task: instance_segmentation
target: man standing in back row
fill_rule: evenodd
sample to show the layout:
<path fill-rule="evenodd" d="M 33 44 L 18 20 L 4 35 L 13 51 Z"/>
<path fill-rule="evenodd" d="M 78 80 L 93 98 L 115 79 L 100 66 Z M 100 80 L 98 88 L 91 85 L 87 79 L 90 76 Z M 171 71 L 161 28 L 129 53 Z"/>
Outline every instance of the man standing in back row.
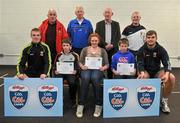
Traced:
<path fill-rule="evenodd" d="M 51 9 L 49 10 L 47 15 L 48 19 L 44 20 L 40 26 L 39 28 L 41 32 L 42 37 L 41 38 L 42 42 L 44 42 L 49 46 L 51 53 L 52 61 L 52 65 L 54 62 L 54 60 L 57 54 L 61 53 L 62 49 L 62 40 L 68 38 L 68 35 L 63 25 L 60 21 L 57 20 L 57 14 L 55 10 L 53 9 Z"/>
<path fill-rule="evenodd" d="M 113 55 L 119 50 L 118 45 L 119 41 L 121 37 L 120 28 L 119 23 L 113 20 L 112 19 L 113 13 L 111 8 L 106 8 L 104 11 L 103 16 L 104 14 L 104 20 L 101 21 L 96 24 L 96 28 L 95 32 L 99 34 L 102 39 L 101 40 L 99 45 L 101 46 L 99 47 L 105 48 L 108 54 L 109 65 L 110 63 L 111 65 L 111 61 L 112 55 Z M 109 66 L 108 73 L 108 78 L 111 79 L 112 79 L 113 74 L 110 67 Z"/>
<path fill-rule="evenodd" d="M 136 12 L 133 12 L 131 18 L 132 22 L 130 26 L 129 24 L 127 27 L 126 26 L 122 33 L 122 37 L 125 38 L 127 38 L 129 42 L 129 49 L 135 56 L 136 58 L 137 52 L 142 45 L 143 45 L 145 41 L 144 42 L 145 38 L 146 30 L 144 26 L 140 25 L 140 21 L 141 17 L 139 12 L 138 11 L 134 11 Z"/>
<path fill-rule="evenodd" d="M 84 10 L 82 6 L 77 6 L 75 11 L 76 17 L 76 18 L 70 21 L 68 25 L 67 31 L 72 44 L 72 50 L 78 54 L 79 56 L 81 52 L 81 51 L 83 48 L 88 46 L 88 41 L 89 35 L 93 32 L 93 28 L 91 22 L 85 18 L 84 17 Z"/>

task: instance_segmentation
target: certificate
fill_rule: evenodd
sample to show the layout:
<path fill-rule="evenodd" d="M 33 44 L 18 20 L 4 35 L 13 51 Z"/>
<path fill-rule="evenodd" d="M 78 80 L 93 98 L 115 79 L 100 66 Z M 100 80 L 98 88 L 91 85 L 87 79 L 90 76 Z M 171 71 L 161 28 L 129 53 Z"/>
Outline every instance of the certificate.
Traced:
<path fill-rule="evenodd" d="M 61 74 L 72 74 L 74 70 L 74 63 L 72 62 L 58 62 L 56 63 L 57 69 L 57 71 Z"/>
<path fill-rule="evenodd" d="M 132 72 L 134 72 L 134 63 L 118 63 L 117 66 L 117 72 L 121 74 L 119 75 L 131 75 Z"/>
<path fill-rule="evenodd" d="M 102 57 L 85 57 L 85 66 L 89 67 L 87 68 L 90 69 L 100 69 L 98 68 L 102 67 Z"/>

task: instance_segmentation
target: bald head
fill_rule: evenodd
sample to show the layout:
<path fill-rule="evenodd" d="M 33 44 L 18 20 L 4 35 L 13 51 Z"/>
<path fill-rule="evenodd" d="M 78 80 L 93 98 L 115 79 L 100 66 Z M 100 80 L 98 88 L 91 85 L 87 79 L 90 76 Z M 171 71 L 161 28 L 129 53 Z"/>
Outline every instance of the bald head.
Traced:
<path fill-rule="evenodd" d="M 138 26 L 140 23 L 141 15 L 140 17 L 140 12 L 136 11 L 134 11 L 131 16 L 132 23 L 134 26 Z"/>
<path fill-rule="evenodd" d="M 56 22 L 57 14 L 55 10 L 53 9 L 49 9 L 48 11 L 47 18 L 48 16 L 48 20 L 50 24 L 54 24 Z"/>
<path fill-rule="evenodd" d="M 113 13 L 111 8 L 105 8 L 103 15 L 104 15 L 106 21 L 109 21 L 107 22 L 111 21 L 111 20 Z"/>

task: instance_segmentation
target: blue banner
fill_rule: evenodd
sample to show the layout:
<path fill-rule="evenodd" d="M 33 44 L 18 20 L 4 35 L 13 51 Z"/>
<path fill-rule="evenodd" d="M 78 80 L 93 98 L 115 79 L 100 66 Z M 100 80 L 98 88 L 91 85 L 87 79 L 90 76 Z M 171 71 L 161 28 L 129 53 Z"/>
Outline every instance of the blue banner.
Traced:
<path fill-rule="evenodd" d="M 123 117 L 129 117 L 148 116 L 159 116 L 160 104 L 160 97 L 161 83 L 160 79 L 146 79 L 142 80 L 138 79 L 110 79 L 112 80 L 105 79 L 104 82 L 104 90 L 103 109 L 103 116 L 104 118 Z"/>
<path fill-rule="evenodd" d="M 44 79 L 36 78 L 27 78 L 23 80 L 19 80 L 18 78 L 4 78 L 4 97 L 5 113 L 4 111 L 5 116 L 63 116 L 63 90 L 62 79 L 60 78 L 48 78 Z"/>

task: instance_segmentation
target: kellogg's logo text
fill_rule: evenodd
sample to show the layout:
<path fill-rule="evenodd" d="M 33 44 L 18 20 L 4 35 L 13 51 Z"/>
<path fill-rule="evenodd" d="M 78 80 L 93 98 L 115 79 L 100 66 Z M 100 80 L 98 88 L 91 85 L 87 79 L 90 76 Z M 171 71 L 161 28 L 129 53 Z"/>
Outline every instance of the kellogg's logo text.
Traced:
<path fill-rule="evenodd" d="M 52 85 L 42 85 L 44 86 L 40 86 L 38 89 L 39 97 L 39 99 L 41 103 L 44 108 L 49 109 L 53 107 L 56 101 L 57 97 L 58 88 L 56 86 Z"/>
<path fill-rule="evenodd" d="M 9 87 L 9 91 L 10 99 L 12 104 L 15 108 L 20 109 L 25 106 L 26 103 L 28 98 L 28 88 L 26 86 L 22 85 L 13 85 Z"/>
<path fill-rule="evenodd" d="M 152 104 L 154 100 L 155 96 L 156 88 L 152 86 L 140 86 L 137 90 L 137 96 L 139 104 L 143 109 L 148 109 Z"/>
<path fill-rule="evenodd" d="M 125 104 L 127 99 L 128 89 L 124 87 L 118 86 L 114 86 L 108 89 L 109 97 L 109 101 L 111 105 L 115 110 L 119 110 L 123 107 L 124 107 Z"/>

